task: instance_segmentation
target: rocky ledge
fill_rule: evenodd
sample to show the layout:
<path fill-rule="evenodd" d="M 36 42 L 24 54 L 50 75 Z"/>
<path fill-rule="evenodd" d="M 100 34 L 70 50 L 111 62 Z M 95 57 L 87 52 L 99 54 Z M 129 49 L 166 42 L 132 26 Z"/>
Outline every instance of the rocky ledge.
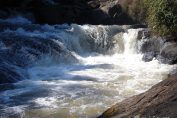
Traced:
<path fill-rule="evenodd" d="M 151 61 L 155 58 L 156 59 L 160 62 L 166 64 L 176 64 L 177 62 L 177 46 L 176 37 L 174 40 L 173 38 L 171 39 L 159 37 L 155 37 L 151 38 L 146 38 L 141 40 L 141 46 L 139 48 L 140 53 L 144 54 L 143 55 L 143 60 L 147 62 L 150 61 Z"/>
<path fill-rule="evenodd" d="M 123 101 L 119 103 L 118 103 L 107 110 L 100 116 L 98 118 L 142 118 L 176 118 L 177 114 L 176 109 L 177 111 L 177 74 L 175 74 L 170 76 L 167 79 L 154 86 L 149 90 L 144 93 L 134 96 Z"/>
<path fill-rule="evenodd" d="M 138 23 L 135 21 L 128 15 L 122 10 L 121 3 L 117 0 L 6 0 L 4 1 L 0 1 L 0 18 L 4 18 L 4 19 L 15 16 L 20 15 L 21 15 L 30 19 L 34 21 L 38 24 L 61 24 L 66 23 L 87 24 L 95 24 L 93 25 L 103 24 L 107 25 L 116 24 L 122 25 L 123 24 L 133 24 Z"/>

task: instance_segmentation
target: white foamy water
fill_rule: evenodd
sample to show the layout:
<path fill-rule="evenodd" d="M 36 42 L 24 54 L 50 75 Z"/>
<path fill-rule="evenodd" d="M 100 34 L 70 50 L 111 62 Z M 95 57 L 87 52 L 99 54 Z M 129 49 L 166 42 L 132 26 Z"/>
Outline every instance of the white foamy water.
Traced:
<path fill-rule="evenodd" d="M 79 63 L 73 63 L 69 64 L 65 63 L 60 63 L 46 64 L 51 59 L 40 62 L 35 65 L 28 68 L 29 80 L 24 80 L 14 84 L 15 89 L 5 91 L 0 93 L 0 99 L 5 107 L 2 116 L 14 115 L 21 113 L 20 117 L 31 118 L 95 118 L 105 110 L 117 102 L 134 95 L 144 92 L 167 77 L 170 72 L 175 68 L 175 65 L 169 65 L 161 64 L 156 60 L 149 62 L 142 62 L 142 55 L 136 53 L 137 36 L 140 29 L 131 29 L 124 33 L 119 31 L 121 29 L 112 29 L 115 33 L 113 34 L 111 28 L 107 26 L 75 26 L 74 24 L 73 28 L 58 33 L 55 29 L 50 28 L 50 31 L 44 32 L 43 36 L 47 37 L 52 30 L 54 36 L 59 38 L 58 40 L 78 59 Z M 29 36 L 39 36 L 40 32 L 31 32 Z M 17 33 L 22 31 L 28 35 L 30 33 L 23 30 L 18 30 Z M 49 28 L 49 25 L 44 27 Z M 112 36 L 110 35 L 109 32 L 111 32 Z M 15 112 L 14 108 L 17 108 Z M 8 109 L 14 109 L 12 110 L 6 110 Z"/>

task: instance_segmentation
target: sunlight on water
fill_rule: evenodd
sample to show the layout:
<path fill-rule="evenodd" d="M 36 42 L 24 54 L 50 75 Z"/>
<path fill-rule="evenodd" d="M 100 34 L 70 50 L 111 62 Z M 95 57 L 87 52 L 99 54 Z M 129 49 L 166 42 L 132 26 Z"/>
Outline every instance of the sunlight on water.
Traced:
<path fill-rule="evenodd" d="M 150 62 L 142 62 L 142 54 L 136 54 L 136 48 L 138 31 L 142 29 L 131 29 L 124 33 L 122 31 L 116 30 L 113 36 L 115 38 L 118 33 L 123 33 L 117 37 L 122 37 L 122 39 L 111 39 L 114 43 L 109 42 L 110 35 L 104 33 L 111 32 L 108 26 L 81 26 L 73 25 L 75 31 L 60 32 L 58 35 L 56 31 L 54 36 L 59 36 L 63 45 L 75 56 L 79 63 L 57 63 L 53 62 L 48 58 L 38 62 L 34 65 L 28 68 L 29 78 L 31 79 L 21 81 L 14 84 L 15 89 L 5 91 L 0 93 L 0 102 L 5 105 L 0 106 L 2 114 L 2 116 L 19 116 L 27 118 L 94 118 L 100 114 L 109 107 L 118 102 L 128 97 L 144 92 L 154 85 L 167 77 L 171 70 L 176 66 L 160 64 L 156 59 Z M 104 50 L 109 50 L 108 53 L 113 50 L 114 54 L 106 54 Z M 83 43 L 81 40 L 88 41 L 87 43 L 91 42 L 91 45 Z M 117 51 L 110 48 L 111 46 L 116 47 L 117 45 Z M 90 49 L 84 56 L 83 51 Z M 38 33 L 31 32 L 30 37 Z M 54 32 L 50 26 L 45 26 Z M 81 32 L 84 34 L 74 34 Z M 49 64 L 50 60 L 53 64 Z M 47 37 L 48 34 L 44 32 Z M 97 52 L 94 50 L 100 50 Z"/>

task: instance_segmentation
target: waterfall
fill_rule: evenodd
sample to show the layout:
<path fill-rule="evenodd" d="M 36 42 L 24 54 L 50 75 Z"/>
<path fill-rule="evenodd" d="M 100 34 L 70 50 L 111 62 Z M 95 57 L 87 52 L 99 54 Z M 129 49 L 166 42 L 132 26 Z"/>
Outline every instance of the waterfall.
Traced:
<path fill-rule="evenodd" d="M 41 118 L 46 117 L 61 118 L 66 117 L 70 118 L 74 117 L 81 118 L 90 118 L 95 117 L 118 101 L 120 101 L 126 98 L 143 92 L 147 90 L 155 84 L 165 79 L 171 70 L 175 68 L 175 65 L 167 65 L 161 64 L 156 60 L 149 62 L 145 62 L 141 61 L 142 55 L 138 53 L 137 47 L 139 43 L 139 32 L 143 29 L 132 29 L 128 26 L 104 26 L 100 25 L 96 26 L 92 25 L 81 25 L 71 24 L 70 26 L 66 24 L 53 26 L 47 25 L 28 24 L 24 25 L 15 24 L 13 19 L 13 27 L 6 27 L 6 22 L 10 22 L 8 21 L 3 21 L 5 28 L 0 31 L 0 71 L 10 72 L 11 78 L 15 74 L 17 78 L 23 74 L 23 80 L 17 82 L 13 84 L 13 88 L 9 88 L 6 90 L 0 92 L 0 117 L 25 117 L 29 118 L 34 117 Z M 9 71 L 1 69 L 6 67 Z M 18 73 L 16 69 L 14 69 L 18 67 Z"/>
<path fill-rule="evenodd" d="M 138 34 L 140 30 L 143 30 L 141 29 L 129 29 L 128 32 L 123 34 L 124 44 L 125 47 L 124 54 L 133 54 L 137 52 L 136 47 Z"/>

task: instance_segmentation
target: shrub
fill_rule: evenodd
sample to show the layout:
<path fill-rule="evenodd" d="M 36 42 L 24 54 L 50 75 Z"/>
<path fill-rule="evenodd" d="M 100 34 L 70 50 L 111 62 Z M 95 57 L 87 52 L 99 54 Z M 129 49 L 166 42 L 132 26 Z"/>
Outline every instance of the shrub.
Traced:
<path fill-rule="evenodd" d="M 164 36 L 177 36 L 177 0 L 119 0 L 119 4 L 121 4 L 123 11 L 127 13 L 132 19 L 141 23 L 146 23 L 152 30 L 155 35 Z"/>
<path fill-rule="evenodd" d="M 148 0 L 144 0 L 144 3 L 148 10 L 147 22 L 149 26 L 153 31 L 155 35 L 166 36 L 177 36 L 177 0 Z"/>

